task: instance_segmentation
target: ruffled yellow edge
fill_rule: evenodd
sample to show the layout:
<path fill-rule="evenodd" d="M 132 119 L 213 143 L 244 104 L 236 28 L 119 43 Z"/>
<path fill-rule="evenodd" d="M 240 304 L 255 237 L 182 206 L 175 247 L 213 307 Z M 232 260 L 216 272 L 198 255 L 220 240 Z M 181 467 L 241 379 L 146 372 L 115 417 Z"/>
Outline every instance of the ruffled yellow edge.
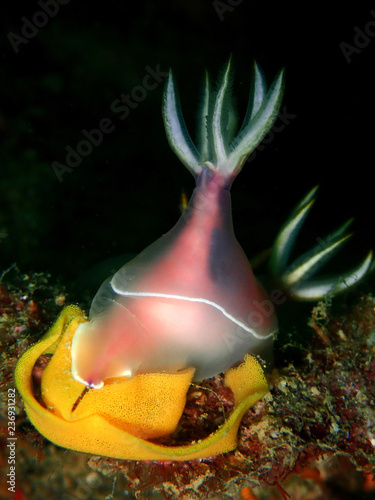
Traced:
<path fill-rule="evenodd" d="M 220 428 L 206 438 L 186 446 L 166 446 L 155 444 L 129 432 L 100 415 L 94 414 L 74 420 L 66 420 L 56 408 L 48 409 L 39 403 L 33 394 L 32 379 L 32 371 L 36 361 L 42 354 L 53 353 L 61 346 L 67 349 L 78 325 L 87 320 L 83 312 L 76 306 L 69 306 L 64 309 L 54 325 L 41 340 L 31 347 L 20 359 L 17 365 L 15 375 L 17 389 L 24 401 L 25 409 L 29 419 L 42 435 L 57 445 L 73 450 L 120 459 L 137 460 L 182 461 L 207 458 L 233 450 L 237 445 L 237 434 L 242 417 L 248 409 L 268 392 L 268 386 L 262 368 L 253 356 L 247 355 L 241 365 L 228 371 L 225 377 L 225 384 L 232 389 L 235 397 L 234 411 Z M 194 370 L 187 370 L 181 373 L 182 385 L 185 398 Z M 164 389 L 168 390 L 169 378 L 177 374 L 157 374 Z M 147 386 L 147 376 L 154 377 L 155 373 L 136 377 L 144 377 Z M 72 384 L 79 384 L 83 390 L 85 386 L 72 380 Z M 64 373 L 64 377 L 72 375 Z M 172 383 L 172 391 L 176 390 Z M 171 411 L 178 413 L 175 408 Z M 176 423 L 180 417 L 179 413 Z"/>

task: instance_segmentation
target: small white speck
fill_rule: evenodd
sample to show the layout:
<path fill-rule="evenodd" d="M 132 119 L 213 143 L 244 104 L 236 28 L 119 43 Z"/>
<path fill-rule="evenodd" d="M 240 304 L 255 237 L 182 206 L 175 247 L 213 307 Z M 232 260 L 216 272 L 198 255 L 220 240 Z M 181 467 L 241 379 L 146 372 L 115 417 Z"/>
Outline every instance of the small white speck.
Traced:
<path fill-rule="evenodd" d="M 331 432 L 334 433 L 338 433 L 339 431 L 339 426 L 335 423 L 337 422 L 332 422 L 331 426 L 330 427 Z"/>
<path fill-rule="evenodd" d="M 314 386 L 312 387 L 311 388 L 311 392 L 314 396 L 318 396 L 321 395 L 320 391 Z"/>
<path fill-rule="evenodd" d="M 346 341 L 347 341 L 347 338 L 345 334 L 341 328 L 338 332 L 337 332 L 341 340 Z"/>

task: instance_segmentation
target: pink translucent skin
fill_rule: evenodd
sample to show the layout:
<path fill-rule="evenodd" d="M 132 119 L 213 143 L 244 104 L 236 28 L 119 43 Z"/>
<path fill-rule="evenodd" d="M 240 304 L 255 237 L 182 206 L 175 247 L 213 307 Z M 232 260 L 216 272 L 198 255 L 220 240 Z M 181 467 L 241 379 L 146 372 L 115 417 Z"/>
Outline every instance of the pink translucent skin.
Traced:
<path fill-rule="evenodd" d="M 234 234 L 231 216 L 231 203 L 228 179 L 218 172 L 205 169 L 200 176 L 188 206 L 178 222 L 173 228 L 123 267 L 111 278 L 105 281 L 94 298 L 90 312 L 90 321 L 77 328 L 72 347 L 72 373 L 76 379 L 92 387 L 101 387 L 106 379 L 121 376 L 133 376 L 138 373 L 157 372 L 174 372 L 192 365 L 196 368 L 195 379 L 200 380 L 220 373 L 242 359 L 245 353 L 264 354 L 272 348 L 273 335 L 277 329 L 277 321 L 273 310 L 262 307 L 268 297 L 255 278 L 250 265 Z"/>

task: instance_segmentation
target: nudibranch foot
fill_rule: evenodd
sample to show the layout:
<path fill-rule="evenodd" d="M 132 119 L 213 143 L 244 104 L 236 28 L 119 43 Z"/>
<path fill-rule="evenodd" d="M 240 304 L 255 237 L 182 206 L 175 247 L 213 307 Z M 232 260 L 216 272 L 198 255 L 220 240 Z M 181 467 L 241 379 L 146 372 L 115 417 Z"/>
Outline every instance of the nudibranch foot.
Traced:
<path fill-rule="evenodd" d="M 234 392 L 234 409 L 222 426 L 216 432 L 193 444 L 181 446 L 162 446 L 148 440 L 171 434 L 176 428 L 185 406 L 186 394 L 194 374 L 194 369 L 190 368 L 175 374 L 158 373 L 137 375 L 132 379 L 118 379 L 109 381 L 100 389 L 88 389 L 73 378 L 70 369 L 70 346 L 77 327 L 88 322 L 84 314 L 77 306 L 69 306 L 64 309 L 56 322 L 43 338 L 28 350 L 20 359 L 17 365 L 15 375 L 17 387 L 23 399 L 29 420 L 44 436 L 57 445 L 78 451 L 122 459 L 137 460 L 189 460 L 209 457 L 232 450 L 236 447 L 238 427 L 245 412 L 269 390 L 261 367 L 254 356 L 247 356 L 241 365 L 228 371 L 224 383 Z M 44 354 L 51 354 L 52 358 L 42 374 L 41 387 L 41 402 L 35 397 L 32 379 L 32 371 L 37 359 Z"/>
<path fill-rule="evenodd" d="M 373 264 L 372 250 L 368 253 L 364 260 L 359 263 L 353 268 L 340 275 L 312 280 L 310 279 L 347 241 L 353 235 L 346 232 L 354 219 L 348 220 L 309 251 L 302 255 L 294 262 L 288 264 L 288 260 L 299 231 L 315 201 L 315 197 L 318 187 L 314 187 L 300 202 L 294 209 L 275 239 L 269 261 L 270 270 L 274 280 L 282 288 L 293 298 L 297 300 L 318 300 L 327 295 L 333 295 L 347 290 L 355 285 L 371 271 Z"/>

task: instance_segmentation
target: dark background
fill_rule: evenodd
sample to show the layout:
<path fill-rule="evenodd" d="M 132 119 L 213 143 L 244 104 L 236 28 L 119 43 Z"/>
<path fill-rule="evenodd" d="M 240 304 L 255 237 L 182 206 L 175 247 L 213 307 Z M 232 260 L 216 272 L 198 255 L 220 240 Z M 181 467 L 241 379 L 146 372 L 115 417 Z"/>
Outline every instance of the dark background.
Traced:
<path fill-rule="evenodd" d="M 125 253 L 137 253 L 173 226 L 180 214 L 179 207 L 182 189 L 190 193 L 194 185 L 192 177 L 169 149 L 160 115 L 163 83 L 152 89 L 124 121 L 111 111 L 113 101 L 142 83 L 147 67 L 174 70 L 187 123 L 193 136 L 205 67 L 215 77 L 232 53 L 236 76 L 234 88 L 241 114 L 246 110 L 252 64 L 255 57 L 270 83 L 280 67 L 286 67 L 286 90 L 284 100 L 287 113 L 295 116 L 244 168 L 233 186 L 233 213 L 236 233 L 249 257 L 269 246 L 282 222 L 301 197 L 317 183 L 321 186 L 317 203 L 308 220 L 302 240 L 324 238 L 327 232 L 354 215 L 357 235 L 344 258 L 348 265 L 365 255 L 367 249 L 374 245 L 373 219 L 374 81 L 375 40 L 371 37 L 356 40 L 361 45 L 348 63 L 342 51 L 342 42 L 354 45 L 355 27 L 375 31 L 375 15 L 359 3 L 331 10 L 311 4 L 300 7 L 287 7 L 282 3 L 256 5 L 246 0 L 235 2 L 187 1 L 108 1 L 95 5 L 90 2 L 72 0 L 59 7 L 59 11 L 25 43 L 19 44 L 17 54 L 9 41 L 10 32 L 20 37 L 26 18 L 29 22 L 42 7 L 35 1 L 2 4 L 0 60 L 0 261 L 3 270 L 15 261 L 22 271 L 47 271 L 69 283 L 99 261 Z M 81 131 L 95 129 L 103 118 L 110 118 L 116 128 L 60 183 L 50 165 L 54 160 L 65 164 L 66 146 L 74 148 L 84 138 Z"/>

